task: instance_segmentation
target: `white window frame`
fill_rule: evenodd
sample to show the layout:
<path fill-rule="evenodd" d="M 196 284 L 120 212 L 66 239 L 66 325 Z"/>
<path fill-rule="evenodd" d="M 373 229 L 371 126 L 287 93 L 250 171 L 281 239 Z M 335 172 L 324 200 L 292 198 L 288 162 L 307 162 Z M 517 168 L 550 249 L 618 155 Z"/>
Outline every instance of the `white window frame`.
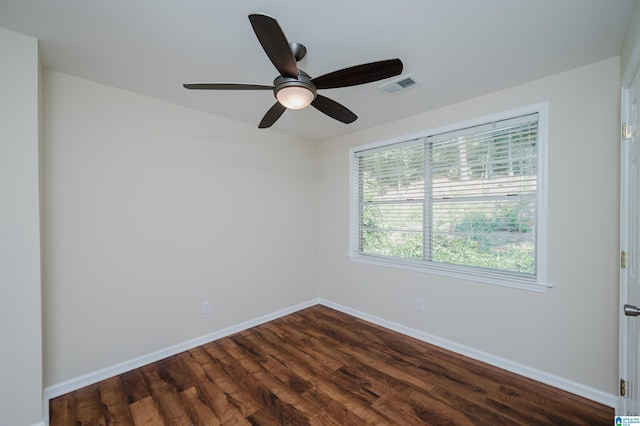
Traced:
<path fill-rule="evenodd" d="M 547 281 L 548 237 L 547 217 L 548 213 L 547 188 L 548 138 L 548 101 L 525 107 L 506 111 L 475 119 L 444 126 L 351 148 L 349 152 L 349 236 L 349 259 L 354 262 L 428 273 L 485 283 L 540 292 L 544 292 L 551 286 Z M 537 147 L 538 151 L 537 204 L 536 272 L 534 277 L 528 277 L 503 271 L 491 271 L 457 265 L 453 265 L 407 259 L 390 258 L 359 253 L 358 234 L 359 219 L 356 205 L 358 195 L 355 190 L 358 177 L 356 173 L 356 153 L 444 133 L 538 112 L 538 134 Z"/>

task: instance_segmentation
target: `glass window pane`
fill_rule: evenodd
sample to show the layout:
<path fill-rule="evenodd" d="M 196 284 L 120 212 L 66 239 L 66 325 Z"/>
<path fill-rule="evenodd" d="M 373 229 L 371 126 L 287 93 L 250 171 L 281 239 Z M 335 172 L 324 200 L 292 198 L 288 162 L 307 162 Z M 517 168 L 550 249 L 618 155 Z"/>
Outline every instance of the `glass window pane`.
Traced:
<path fill-rule="evenodd" d="M 534 113 L 398 143 L 354 153 L 357 199 L 357 253 L 411 260 L 420 260 L 428 264 L 436 263 L 512 273 L 527 277 L 536 277 L 538 181 L 538 114 Z"/>

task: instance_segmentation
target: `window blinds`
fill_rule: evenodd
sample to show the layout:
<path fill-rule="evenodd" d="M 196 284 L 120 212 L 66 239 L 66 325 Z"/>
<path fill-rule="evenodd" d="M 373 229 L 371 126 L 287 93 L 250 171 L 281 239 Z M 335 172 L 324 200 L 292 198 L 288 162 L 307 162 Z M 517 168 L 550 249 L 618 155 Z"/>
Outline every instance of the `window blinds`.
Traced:
<path fill-rule="evenodd" d="M 512 272 L 527 275 L 535 275 L 537 195 L 537 146 L 538 114 L 535 113 L 435 135 L 355 153 L 357 227 L 357 252 L 362 254 Z"/>
<path fill-rule="evenodd" d="M 423 259 L 423 218 L 425 190 L 425 154 L 424 139 L 396 145 L 386 150 L 373 150 L 372 152 L 358 153 L 359 211 L 359 238 L 360 252 L 370 254 Z"/>

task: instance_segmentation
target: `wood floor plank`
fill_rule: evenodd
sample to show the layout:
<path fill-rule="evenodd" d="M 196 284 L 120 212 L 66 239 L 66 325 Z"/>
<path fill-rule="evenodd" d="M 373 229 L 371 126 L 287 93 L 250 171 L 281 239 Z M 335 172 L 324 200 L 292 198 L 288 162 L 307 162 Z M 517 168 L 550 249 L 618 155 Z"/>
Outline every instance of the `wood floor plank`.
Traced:
<path fill-rule="evenodd" d="M 282 426 L 282 423 L 278 422 L 272 415 L 261 409 L 253 413 L 247 417 L 247 421 L 252 425 L 269 426 Z"/>
<path fill-rule="evenodd" d="M 212 360 L 201 349 L 190 350 L 188 355 L 181 356 L 181 362 L 194 378 L 195 385 L 201 400 L 209 406 L 221 424 L 248 424 L 245 416 L 258 410 L 257 404 L 248 404 L 250 408 L 241 411 L 241 404 L 236 402 L 238 400 L 230 398 L 230 394 L 225 391 L 225 387 L 224 375 L 216 370 L 212 370 Z M 232 386 L 226 388 L 239 398 L 244 400 L 243 392 L 239 387 Z M 213 371 L 213 374 L 209 375 L 206 370 Z M 221 383 L 223 388 L 219 387 Z"/>
<path fill-rule="evenodd" d="M 148 397 L 138 400 L 129 405 L 131 415 L 136 426 L 152 426 L 165 425 L 165 424 L 159 412 L 156 404 L 152 397 L 148 395 Z"/>
<path fill-rule="evenodd" d="M 236 409 L 246 418 L 255 412 L 261 409 L 260 405 L 253 399 L 250 391 L 237 382 L 227 370 L 228 367 L 219 359 L 209 353 L 215 343 L 211 343 L 201 347 L 193 349 L 189 352 L 193 359 L 197 361 L 206 376 L 212 380 L 224 398 L 223 404 L 228 404 Z"/>
<path fill-rule="evenodd" d="M 430 424 L 414 415 L 414 408 L 408 403 L 403 401 L 399 402 L 396 400 L 390 401 L 383 397 L 374 402 L 371 407 L 378 412 L 381 413 L 391 420 L 393 424 L 400 425 L 426 425 Z"/>
<path fill-rule="evenodd" d="M 141 374 L 140 369 L 136 369 L 122 374 L 119 376 L 121 380 L 123 391 L 127 396 L 128 403 L 131 404 L 135 402 L 149 397 L 150 395 L 149 390 Z"/>
<path fill-rule="evenodd" d="M 76 421 L 80 424 L 106 424 L 107 411 L 101 401 L 99 391 L 99 386 L 95 384 L 78 391 L 78 396 L 76 404 Z"/>
<path fill-rule="evenodd" d="M 117 426 L 133 426 L 133 419 L 128 408 L 127 396 L 124 391 L 121 378 L 117 376 L 105 380 L 99 383 L 99 391 L 100 399 L 104 406 L 106 411 L 107 424 Z"/>
<path fill-rule="evenodd" d="M 189 426 L 194 423 L 187 413 L 179 397 L 175 392 L 171 382 L 167 382 L 164 378 L 167 377 L 163 372 L 161 362 L 140 368 L 142 375 L 150 391 L 151 396 L 156 403 L 161 416 L 166 425 Z"/>
<path fill-rule="evenodd" d="M 50 425 L 71 425 L 75 424 L 75 393 L 71 393 L 52 399 L 49 404 L 50 416 Z"/>
<path fill-rule="evenodd" d="M 217 426 L 222 424 L 218 418 L 198 391 L 195 386 L 184 390 L 180 394 L 186 408 L 190 414 L 190 418 L 194 419 L 194 424 L 200 425 Z"/>
<path fill-rule="evenodd" d="M 218 425 L 415 425 L 608 425 L 612 423 L 613 409 L 449 351 L 428 344 L 323 306 L 317 305 L 198 347 L 50 400 L 50 426 L 107 425 L 135 426 Z"/>
<path fill-rule="evenodd" d="M 185 372 L 184 372 L 177 356 L 173 357 L 169 357 L 158 362 L 158 368 L 159 374 L 163 381 L 170 385 L 174 392 L 179 393 L 186 389 L 193 387 L 193 381 L 191 376 Z"/>

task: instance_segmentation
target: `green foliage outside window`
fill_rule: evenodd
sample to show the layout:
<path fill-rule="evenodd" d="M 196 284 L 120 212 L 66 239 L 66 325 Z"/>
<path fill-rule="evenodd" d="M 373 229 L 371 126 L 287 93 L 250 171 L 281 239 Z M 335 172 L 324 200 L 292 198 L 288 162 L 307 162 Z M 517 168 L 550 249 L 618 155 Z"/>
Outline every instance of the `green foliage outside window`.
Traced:
<path fill-rule="evenodd" d="M 526 236 L 533 231 L 530 224 L 520 223 L 517 217 L 518 211 L 512 207 L 505 207 L 501 215 L 490 218 L 478 212 L 470 212 L 453 224 L 451 232 L 435 234 L 432 243 L 432 260 L 436 262 L 455 265 L 463 265 L 516 272 L 531 273 L 535 272 L 535 249 Z M 385 229 L 384 221 L 380 220 L 379 209 L 371 208 L 364 220 L 362 228 L 362 251 L 369 254 L 412 259 L 424 259 L 423 233 Z M 416 217 L 420 212 L 416 207 Z"/>

